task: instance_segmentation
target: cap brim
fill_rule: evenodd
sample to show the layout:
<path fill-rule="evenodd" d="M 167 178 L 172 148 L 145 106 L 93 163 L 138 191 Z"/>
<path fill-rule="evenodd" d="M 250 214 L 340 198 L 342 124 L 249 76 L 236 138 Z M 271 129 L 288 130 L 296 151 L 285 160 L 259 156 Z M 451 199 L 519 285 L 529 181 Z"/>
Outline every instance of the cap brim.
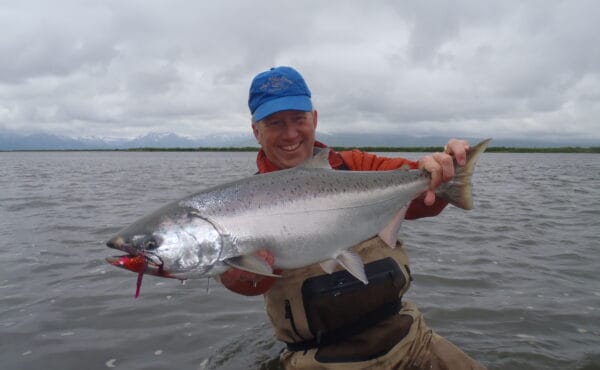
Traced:
<path fill-rule="evenodd" d="M 297 96 L 287 96 L 270 100 L 259 106 L 255 111 L 253 115 L 253 120 L 257 122 L 267 117 L 272 114 L 282 111 L 289 110 L 296 110 L 308 112 L 312 110 L 312 103 L 310 97 L 303 95 Z"/>

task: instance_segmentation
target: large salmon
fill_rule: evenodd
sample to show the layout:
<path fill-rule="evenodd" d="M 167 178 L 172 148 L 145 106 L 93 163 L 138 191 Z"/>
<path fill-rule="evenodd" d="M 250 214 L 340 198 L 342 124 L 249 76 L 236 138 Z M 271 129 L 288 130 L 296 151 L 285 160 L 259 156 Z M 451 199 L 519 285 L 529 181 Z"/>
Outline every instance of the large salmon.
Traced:
<path fill-rule="evenodd" d="M 395 246 L 399 227 L 409 203 L 428 189 L 430 174 L 423 170 L 364 171 L 336 171 L 331 169 L 328 160 L 328 149 L 323 149 L 307 162 L 295 168 L 254 176 L 207 189 L 166 205 L 122 230 L 106 244 L 110 247 L 124 251 L 129 255 L 107 258 L 109 263 L 139 272 L 138 288 L 143 273 L 182 279 L 216 276 L 233 267 L 265 275 L 273 275 L 271 266 L 254 255 L 258 250 L 266 250 L 274 256 L 274 269 L 292 269 L 319 262 L 328 273 L 339 264 L 364 283 L 368 283 L 360 257 L 348 249 L 377 234 L 391 247 Z M 471 179 L 476 159 L 485 149 L 490 138 L 469 149 L 466 166 L 456 167 L 454 180 L 440 186 L 436 192 L 438 196 L 463 209 L 472 209 Z"/>

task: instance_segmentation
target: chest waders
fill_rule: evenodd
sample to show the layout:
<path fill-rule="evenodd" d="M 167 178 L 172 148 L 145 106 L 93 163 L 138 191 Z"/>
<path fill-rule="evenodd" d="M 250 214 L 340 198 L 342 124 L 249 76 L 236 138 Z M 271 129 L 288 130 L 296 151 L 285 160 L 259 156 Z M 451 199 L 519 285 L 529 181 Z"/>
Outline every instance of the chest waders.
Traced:
<path fill-rule="evenodd" d="M 394 249 L 387 246 L 379 237 L 364 242 L 353 248 L 363 261 L 369 284 L 365 285 L 341 268 L 330 275 L 323 272 L 319 263 L 296 269 L 284 271 L 282 276 L 265 295 L 267 312 L 275 329 L 276 337 L 287 344 L 288 351 L 305 351 L 315 348 L 325 348 L 329 345 L 342 342 L 372 327 L 396 314 L 402 306 L 401 297 L 409 287 L 411 278 L 408 266 L 409 260 L 400 242 Z M 370 358 L 379 355 L 393 347 L 399 338 L 389 338 L 389 343 L 380 343 L 382 348 L 373 348 L 374 353 L 365 353 L 359 357 Z M 356 350 L 351 352 L 355 358 Z"/>
<path fill-rule="evenodd" d="M 288 345 L 280 357 L 281 366 L 288 370 L 312 369 L 332 370 L 379 369 L 481 370 L 485 369 L 457 347 L 431 330 L 414 304 L 402 301 L 402 296 L 408 289 L 412 280 L 409 267 L 409 260 L 400 242 L 392 249 L 377 236 L 352 248 L 362 258 L 369 284 L 365 285 L 340 268 L 330 275 L 325 273 L 319 264 L 284 271 L 282 276 L 264 296 L 267 313 L 273 325 L 276 337 Z M 351 170 L 342 160 L 336 170 Z"/>

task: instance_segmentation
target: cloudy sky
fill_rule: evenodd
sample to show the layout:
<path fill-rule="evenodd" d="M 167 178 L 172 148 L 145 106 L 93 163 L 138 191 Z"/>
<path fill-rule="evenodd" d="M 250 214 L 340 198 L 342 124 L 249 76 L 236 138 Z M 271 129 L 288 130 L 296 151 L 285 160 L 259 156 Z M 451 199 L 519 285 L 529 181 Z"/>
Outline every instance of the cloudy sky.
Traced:
<path fill-rule="evenodd" d="M 426 1 L 281 1 L 237 0 L 205 1 L 58 0 L 54 1 L 0 0 L 0 129 L 24 133 L 45 132 L 73 136 L 133 137 L 150 132 L 169 132 L 192 137 L 250 130 L 246 95 L 253 75 L 275 65 L 293 65 L 304 75 L 312 91 L 314 103 L 319 112 L 319 130 L 325 132 L 404 132 L 414 135 L 436 135 L 482 137 L 589 138 L 600 140 L 600 4 L 596 1 Z"/>

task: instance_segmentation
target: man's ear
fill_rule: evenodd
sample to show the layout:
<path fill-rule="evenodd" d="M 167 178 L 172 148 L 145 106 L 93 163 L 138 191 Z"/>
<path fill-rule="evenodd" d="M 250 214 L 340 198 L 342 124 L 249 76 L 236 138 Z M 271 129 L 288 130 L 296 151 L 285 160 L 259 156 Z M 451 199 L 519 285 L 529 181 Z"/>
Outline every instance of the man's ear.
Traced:
<path fill-rule="evenodd" d="M 252 124 L 251 124 L 254 135 L 258 143 L 260 144 L 259 138 L 258 135 L 259 135 L 258 128 L 258 123 L 256 122 L 252 122 Z"/>
<path fill-rule="evenodd" d="M 315 130 L 317 128 L 318 114 L 316 110 L 313 110 L 312 113 L 314 126 Z"/>

